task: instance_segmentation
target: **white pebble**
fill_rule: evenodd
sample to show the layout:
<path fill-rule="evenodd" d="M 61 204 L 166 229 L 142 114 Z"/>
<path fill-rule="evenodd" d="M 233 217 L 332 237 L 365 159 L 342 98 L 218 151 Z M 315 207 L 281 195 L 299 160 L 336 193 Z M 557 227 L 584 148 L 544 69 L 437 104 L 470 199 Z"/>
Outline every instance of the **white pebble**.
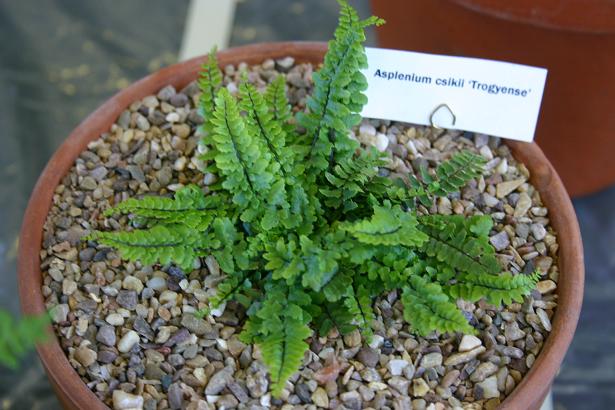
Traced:
<path fill-rule="evenodd" d="M 185 168 L 187 162 L 187 158 L 183 156 L 182 156 L 175 161 L 173 167 L 176 171 L 183 171 Z"/>
<path fill-rule="evenodd" d="M 480 148 L 479 152 L 485 159 L 489 160 L 493 159 L 493 154 L 490 148 L 486 145 L 485 145 Z"/>
<path fill-rule="evenodd" d="M 380 152 L 384 152 L 388 146 L 389 142 L 389 140 L 385 134 L 379 133 L 376 136 L 376 142 L 375 146 Z"/>
<path fill-rule="evenodd" d="M 461 340 L 459 347 L 459 352 L 464 352 L 472 350 L 477 347 L 481 346 L 482 345 L 482 341 L 477 337 L 473 335 L 464 335 Z"/>
<path fill-rule="evenodd" d="M 379 335 L 375 335 L 371 338 L 371 342 L 369 343 L 369 347 L 373 349 L 377 349 L 381 347 L 383 345 L 384 341 L 384 337 Z"/>
<path fill-rule="evenodd" d="M 409 364 L 406 360 L 400 359 L 396 359 L 392 360 L 387 363 L 387 367 L 392 376 L 400 376 L 402 373 L 404 368 L 408 366 Z"/>
<path fill-rule="evenodd" d="M 481 387 L 483 391 L 483 397 L 486 399 L 494 398 L 498 398 L 500 395 L 497 384 L 497 376 L 493 375 L 494 376 L 489 377 L 482 382 L 476 385 Z"/>
<path fill-rule="evenodd" d="M 359 128 L 359 136 L 366 139 L 373 138 L 376 134 L 376 129 L 372 124 L 368 123 L 363 123 Z"/>
<path fill-rule="evenodd" d="M 125 353 L 130 351 L 136 343 L 137 344 L 140 340 L 139 335 L 133 330 L 129 330 L 119 341 L 117 347 L 120 352 Z"/>
<path fill-rule="evenodd" d="M 120 314 L 116 313 L 112 313 L 107 316 L 105 320 L 106 320 L 106 322 L 113 326 L 120 326 L 124 324 L 124 319 Z"/>
<path fill-rule="evenodd" d="M 165 118 L 167 122 L 172 123 L 178 122 L 180 119 L 180 118 L 179 114 L 175 112 L 170 112 Z"/>
<path fill-rule="evenodd" d="M 164 278 L 160 277 L 153 277 L 147 281 L 147 287 L 148 287 L 156 291 L 161 291 L 166 289 L 167 287 L 166 281 Z"/>
<path fill-rule="evenodd" d="M 143 397 L 130 394 L 125 392 L 120 389 L 116 389 L 113 393 L 113 406 L 115 410 L 139 410 L 143 408 L 144 401 Z"/>
<path fill-rule="evenodd" d="M 506 174 L 506 173 L 508 170 L 508 163 L 506 158 L 503 158 L 495 168 L 496 172 L 502 175 Z"/>
<path fill-rule="evenodd" d="M 217 307 L 217 308 L 212 309 L 210 312 L 213 317 L 220 317 L 224 313 L 226 306 L 226 302 Z"/>

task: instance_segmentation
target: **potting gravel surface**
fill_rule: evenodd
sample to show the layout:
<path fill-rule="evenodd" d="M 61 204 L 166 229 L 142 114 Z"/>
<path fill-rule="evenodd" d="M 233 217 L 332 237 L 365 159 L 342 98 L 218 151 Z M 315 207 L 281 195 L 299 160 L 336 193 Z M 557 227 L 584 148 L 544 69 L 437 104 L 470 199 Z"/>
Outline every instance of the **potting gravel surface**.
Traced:
<path fill-rule="evenodd" d="M 257 348 L 243 344 L 237 338 L 245 313 L 241 307 L 230 302 L 213 317 L 196 318 L 193 311 L 205 306 L 224 274 L 212 256 L 191 272 L 182 272 L 173 267 L 146 266 L 121 260 L 114 250 L 81 240 L 91 229 L 122 229 L 128 224 L 128 217 L 102 217 L 103 210 L 125 199 L 151 193 L 169 195 L 187 183 L 200 184 L 206 193 L 217 176 L 199 171 L 205 165 L 198 159 L 201 117 L 197 114 L 198 89 L 194 83 L 179 92 L 170 86 L 129 106 L 108 132 L 92 142 L 57 188 L 45 227 L 41 263 L 44 274 L 43 292 L 62 345 L 72 365 L 92 391 L 113 408 L 175 409 L 268 408 L 394 409 L 494 408 L 512 391 L 532 365 L 551 329 L 551 318 L 557 303 L 557 240 L 537 191 L 528 181 L 529 171 L 513 159 L 508 148 L 495 138 L 476 134 L 438 131 L 406 124 L 365 120 L 354 132 L 355 139 L 392 154 L 388 165 L 380 170 L 382 175 L 406 174 L 422 164 L 432 168 L 462 148 L 478 152 L 488 160 L 484 177 L 469 183 L 459 194 L 444 198 L 422 212 L 449 214 L 492 214 L 495 224 L 490 238 L 504 269 L 520 275 L 538 269 L 544 274 L 537 288 L 523 303 L 515 303 L 503 309 L 484 303 L 457 302 L 480 334 L 418 337 L 412 335 L 402 317 L 402 306 L 395 291 L 376 300 L 375 336 L 368 344 L 357 331 L 342 337 L 333 332 L 326 337 L 312 339 L 303 367 L 287 386 L 280 401 L 268 393 L 269 381 Z M 248 69 L 251 82 L 263 86 L 280 72 L 286 73 L 291 103 L 302 110 L 311 84 L 312 66 L 295 64 L 291 57 L 252 67 L 225 67 L 225 83 L 229 90 L 236 91 L 240 71 Z"/>

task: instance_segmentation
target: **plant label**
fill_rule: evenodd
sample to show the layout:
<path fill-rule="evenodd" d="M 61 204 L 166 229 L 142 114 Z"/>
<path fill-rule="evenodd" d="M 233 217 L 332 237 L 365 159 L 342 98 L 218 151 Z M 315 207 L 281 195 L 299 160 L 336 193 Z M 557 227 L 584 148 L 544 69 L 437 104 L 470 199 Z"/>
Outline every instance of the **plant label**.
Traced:
<path fill-rule="evenodd" d="M 365 48 L 369 67 L 361 72 L 367 77 L 368 87 L 365 93 L 369 99 L 361 114 L 365 117 L 399 121 L 481 133 L 528 142 L 533 140 L 547 74 L 547 69 L 493 60 L 439 55 L 377 48 Z"/>

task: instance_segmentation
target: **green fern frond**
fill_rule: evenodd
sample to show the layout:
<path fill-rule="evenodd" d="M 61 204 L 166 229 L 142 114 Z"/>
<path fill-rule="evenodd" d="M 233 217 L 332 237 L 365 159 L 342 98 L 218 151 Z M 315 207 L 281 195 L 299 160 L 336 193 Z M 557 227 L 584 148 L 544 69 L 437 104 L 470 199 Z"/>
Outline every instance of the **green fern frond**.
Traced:
<path fill-rule="evenodd" d="M 466 219 L 460 215 L 446 216 L 432 215 L 419 218 L 419 229 L 427 235 L 428 239 L 424 244 L 422 249 L 428 256 L 437 258 L 437 260 L 446 262 L 450 266 L 463 272 L 474 272 L 484 274 L 495 274 L 502 271 L 493 248 L 489 243 L 486 235 L 472 235 L 473 231 L 484 233 L 485 226 L 490 220 L 489 216 Z"/>
<path fill-rule="evenodd" d="M 216 107 L 215 97 L 218 91 L 222 86 L 222 73 L 218 67 L 217 52 L 216 47 L 213 47 L 209 53 L 208 57 L 201 67 L 198 82 L 199 88 L 201 92 L 200 99 L 200 103 L 201 113 L 205 120 L 204 125 L 205 131 L 211 131 L 211 120 Z"/>
<path fill-rule="evenodd" d="M 386 178 L 378 177 L 378 167 L 383 166 L 385 162 L 380 155 L 376 154 L 374 150 L 368 153 L 362 152 L 359 156 L 346 158 L 337 163 L 331 170 L 324 173 L 328 185 L 318 189 L 324 198 L 325 205 L 334 209 L 339 209 L 344 213 L 348 213 L 359 207 L 359 205 L 355 198 L 360 195 L 368 192 L 373 193 L 375 190 L 372 185 L 379 184 L 383 185 L 388 184 L 390 180 Z"/>
<path fill-rule="evenodd" d="M 346 231 L 361 242 L 373 245 L 402 245 L 411 247 L 420 246 L 427 240 L 427 235 L 418 229 L 418 221 L 415 215 L 402 211 L 398 205 L 392 207 L 388 206 L 375 206 L 372 218 L 352 223 L 347 222 L 340 224 L 340 228 Z"/>
<path fill-rule="evenodd" d="M 330 41 L 322 68 L 313 74 L 314 90 L 307 100 L 308 113 L 298 113 L 297 120 L 305 128 L 309 146 L 307 168 L 318 172 L 353 155 L 359 144 L 348 137 L 348 129 L 361 121 L 359 113 L 367 100 L 363 92 L 367 87 L 367 82 L 360 70 L 368 65 L 362 43 L 365 39 L 364 28 L 368 25 L 380 23 L 379 19 L 371 18 L 361 22 L 355 11 L 344 1 L 339 1 L 341 9 L 339 23 L 334 35 L 334 40 Z"/>
<path fill-rule="evenodd" d="M 286 143 L 286 133 L 280 125 L 281 123 L 274 118 L 274 114 L 285 115 L 284 112 L 278 114 L 276 110 L 280 107 L 269 107 L 264 96 L 258 92 L 254 86 L 248 83 L 244 83 L 239 87 L 240 93 L 240 109 L 247 113 L 247 124 L 249 133 L 254 136 L 258 136 L 261 140 L 261 145 L 267 148 L 273 159 L 272 164 L 276 165 L 270 171 L 276 175 L 279 170 L 283 174 L 292 170 L 292 157 L 289 155 L 291 151 L 285 149 Z"/>
<path fill-rule="evenodd" d="M 96 231 L 87 238 L 107 246 L 113 247 L 119 251 L 122 258 L 134 261 L 140 261 L 145 265 L 152 265 L 156 263 L 166 264 L 174 263 L 186 270 L 191 270 L 196 258 L 208 255 L 211 249 L 220 247 L 220 242 L 214 238 L 212 234 L 195 230 L 185 225 L 177 224 L 169 225 L 156 225 L 149 229 L 120 232 L 106 232 Z"/>
<path fill-rule="evenodd" d="M 286 94 L 287 90 L 285 75 L 279 75 L 267 86 L 264 97 L 273 118 L 281 127 L 284 133 L 292 140 L 296 132 L 294 126 L 290 122 L 292 118 L 292 111 Z"/>
<path fill-rule="evenodd" d="M 24 356 L 28 351 L 34 347 L 36 343 L 43 342 L 49 338 L 49 334 L 47 330 L 50 322 L 47 314 L 36 316 L 29 316 L 16 320 L 6 311 L 0 308 L 0 365 L 8 367 L 12 369 L 16 369 L 20 358 Z"/>
<path fill-rule="evenodd" d="M 359 328 L 367 340 L 373 335 L 371 324 L 375 317 L 372 306 L 373 300 L 372 296 L 365 287 L 359 286 L 355 287 L 351 286 L 348 290 L 347 296 L 342 300 L 349 313 L 353 315 L 353 323 Z"/>
<path fill-rule="evenodd" d="M 174 198 L 169 198 L 157 196 L 147 196 L 140 199 L 130 198 L 105 211 L 104 216 L 110 216 L 116 213 L 131 214 L 137 217 L 145 218 L 147 220 L 155 220 L 160 223 L 171 224 L 175 223 L 179 224 L 183 224 L 198 230 L 204 230 L 211 222 L 221 206 L 221 196 L 215 195 L 205 195 L 196 185 L 189 185 L 178 190 Z"/>
<path fill-rule="evenodd" d="M 216 107 L 213 114 L 212 143 L 218 152 L 215 158 L 216 165 L 221 174 L 225 177 L 222 183 L 222 187 L 233 194 L 233 202 L 240 208 L 242 220 L 250 222 L 258 215 L 261 202 L 259 193 L 268 193 L 274 178 L 270 171 L 269 165 L 270 157 L 248 132 L 244 120 L 240 115 L 236 99 L 223 87 L 215 99 Z"/>
<path fill-rule="evenodd" d="M 429 283 L 419 275 L 412 275 L 407 284 L 403 289 L 402 297 L 402 301 L 404 309 L 404 319 L 411 324 L 413 330 L 422 335 L 426 335 L 435 330 L 439 331 L 443 333 L 450 332 L 462 332 L 468 334 L 473 334 L 476 332 L 458 308 L 443 291 L 438 283 Z"/>
<path fill-rule="evenodd" d="M 248 320 L 241 335 L 242 339 L 249 343 L 254 343 L 260 346 L 264 363 L 268 368 L 270 374 L 272 394 L 277 397 L 281 394 L 286 382 L 301 366 L 304 354 L 308 347 L 305 341 L 312 333 L 308 325 L 312 318 L 303 307 L 310 304 L 310 297 L 301 291 L 278 285 L 273 285 L 268 287 L 265 298 L 259 310 Z"/>
<path fill-rule="evenodd" d="M 503 304 L 510 304 L 514 301 L 519 302 L 523 302 L 523 297 L 529 294 L 535 288 L 537 283 L 540 278 L 540 272 L 535 272 L 529 275 L 521 274 L 513 275 L 508 272 L 497 275 L 490 275 L 474 273 L 466 273 L 458 277 L 456 283 L 447 287 L 448 293 L 455 298 L 461 298 L 468 301 L 474 302 L 484 297 L 490 303 L 497 306 Z"/>

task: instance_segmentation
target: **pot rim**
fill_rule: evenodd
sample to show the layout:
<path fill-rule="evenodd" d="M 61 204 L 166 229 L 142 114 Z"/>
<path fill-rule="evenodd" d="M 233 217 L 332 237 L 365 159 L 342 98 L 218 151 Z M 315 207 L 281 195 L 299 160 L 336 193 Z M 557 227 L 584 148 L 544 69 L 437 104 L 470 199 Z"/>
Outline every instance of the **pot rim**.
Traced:
<path fill-rule="evenodd" d="M 615 33 L 615 7 L 612 3 L 601 0 L 520 0 L 505 3 L 500 0 L 450 0 L 465 8 L 481 14 L 518 23 L 527 24 L 547 29 L 584 34 L 610 34 Z"/>
<path fill-rule="evenodd" d="M 559 254 L 560 280 L 558 284 L 559 303 L 553 319 L 553 328 L 534 364 L 523 379 L 501 405 L 500 409 L 528 409 L 540 406 L 561 363 L 574 334 L 582 305 L 584 274 L 582 242 L 574 208 L 559 177 L 536 143 L 505 141 L 517 159 L 525 164 L 531 173 L 531 181 L 539 190 L 545 205 L 550 210 L 558 209 L 557 214 L 549 215 L 553 226 L 558 234 L 560 249 Z M 114 95 L 91 114 L 74 130 L 55 152 L 47 164 L 34 187 L 25 213 L 20 235 L 18 261 L 19 293 L 23 313 L 27 315 L 45 313 L 40 264 L 40 253 L 44 224 L 50 209 L 55 189 L 89 142 L 96 139 L 114 123 L 121 112 L 132 103 L 148 95 L 156 94 L 162 87 L 171 84 L 180 89 L 196 78 L 201 65 L 206 57 L 194 58 L 162 69 L 145 77 Z M 49 343 L 37 346 L 38 353 L 52 385 L 65 408 L 102 410 L 108 408 L 86 385 L 72 366 L 61 347 L 56 335 L 54 331 Z M 220 66 L 239 63 L 258 64 L 266 59 L 293 56 L 298 63 L 305 62 L 320 63 L 328 44 L 317 42 L 279 42 L 257 44 L 229 49 L 218 53 Z"/>

